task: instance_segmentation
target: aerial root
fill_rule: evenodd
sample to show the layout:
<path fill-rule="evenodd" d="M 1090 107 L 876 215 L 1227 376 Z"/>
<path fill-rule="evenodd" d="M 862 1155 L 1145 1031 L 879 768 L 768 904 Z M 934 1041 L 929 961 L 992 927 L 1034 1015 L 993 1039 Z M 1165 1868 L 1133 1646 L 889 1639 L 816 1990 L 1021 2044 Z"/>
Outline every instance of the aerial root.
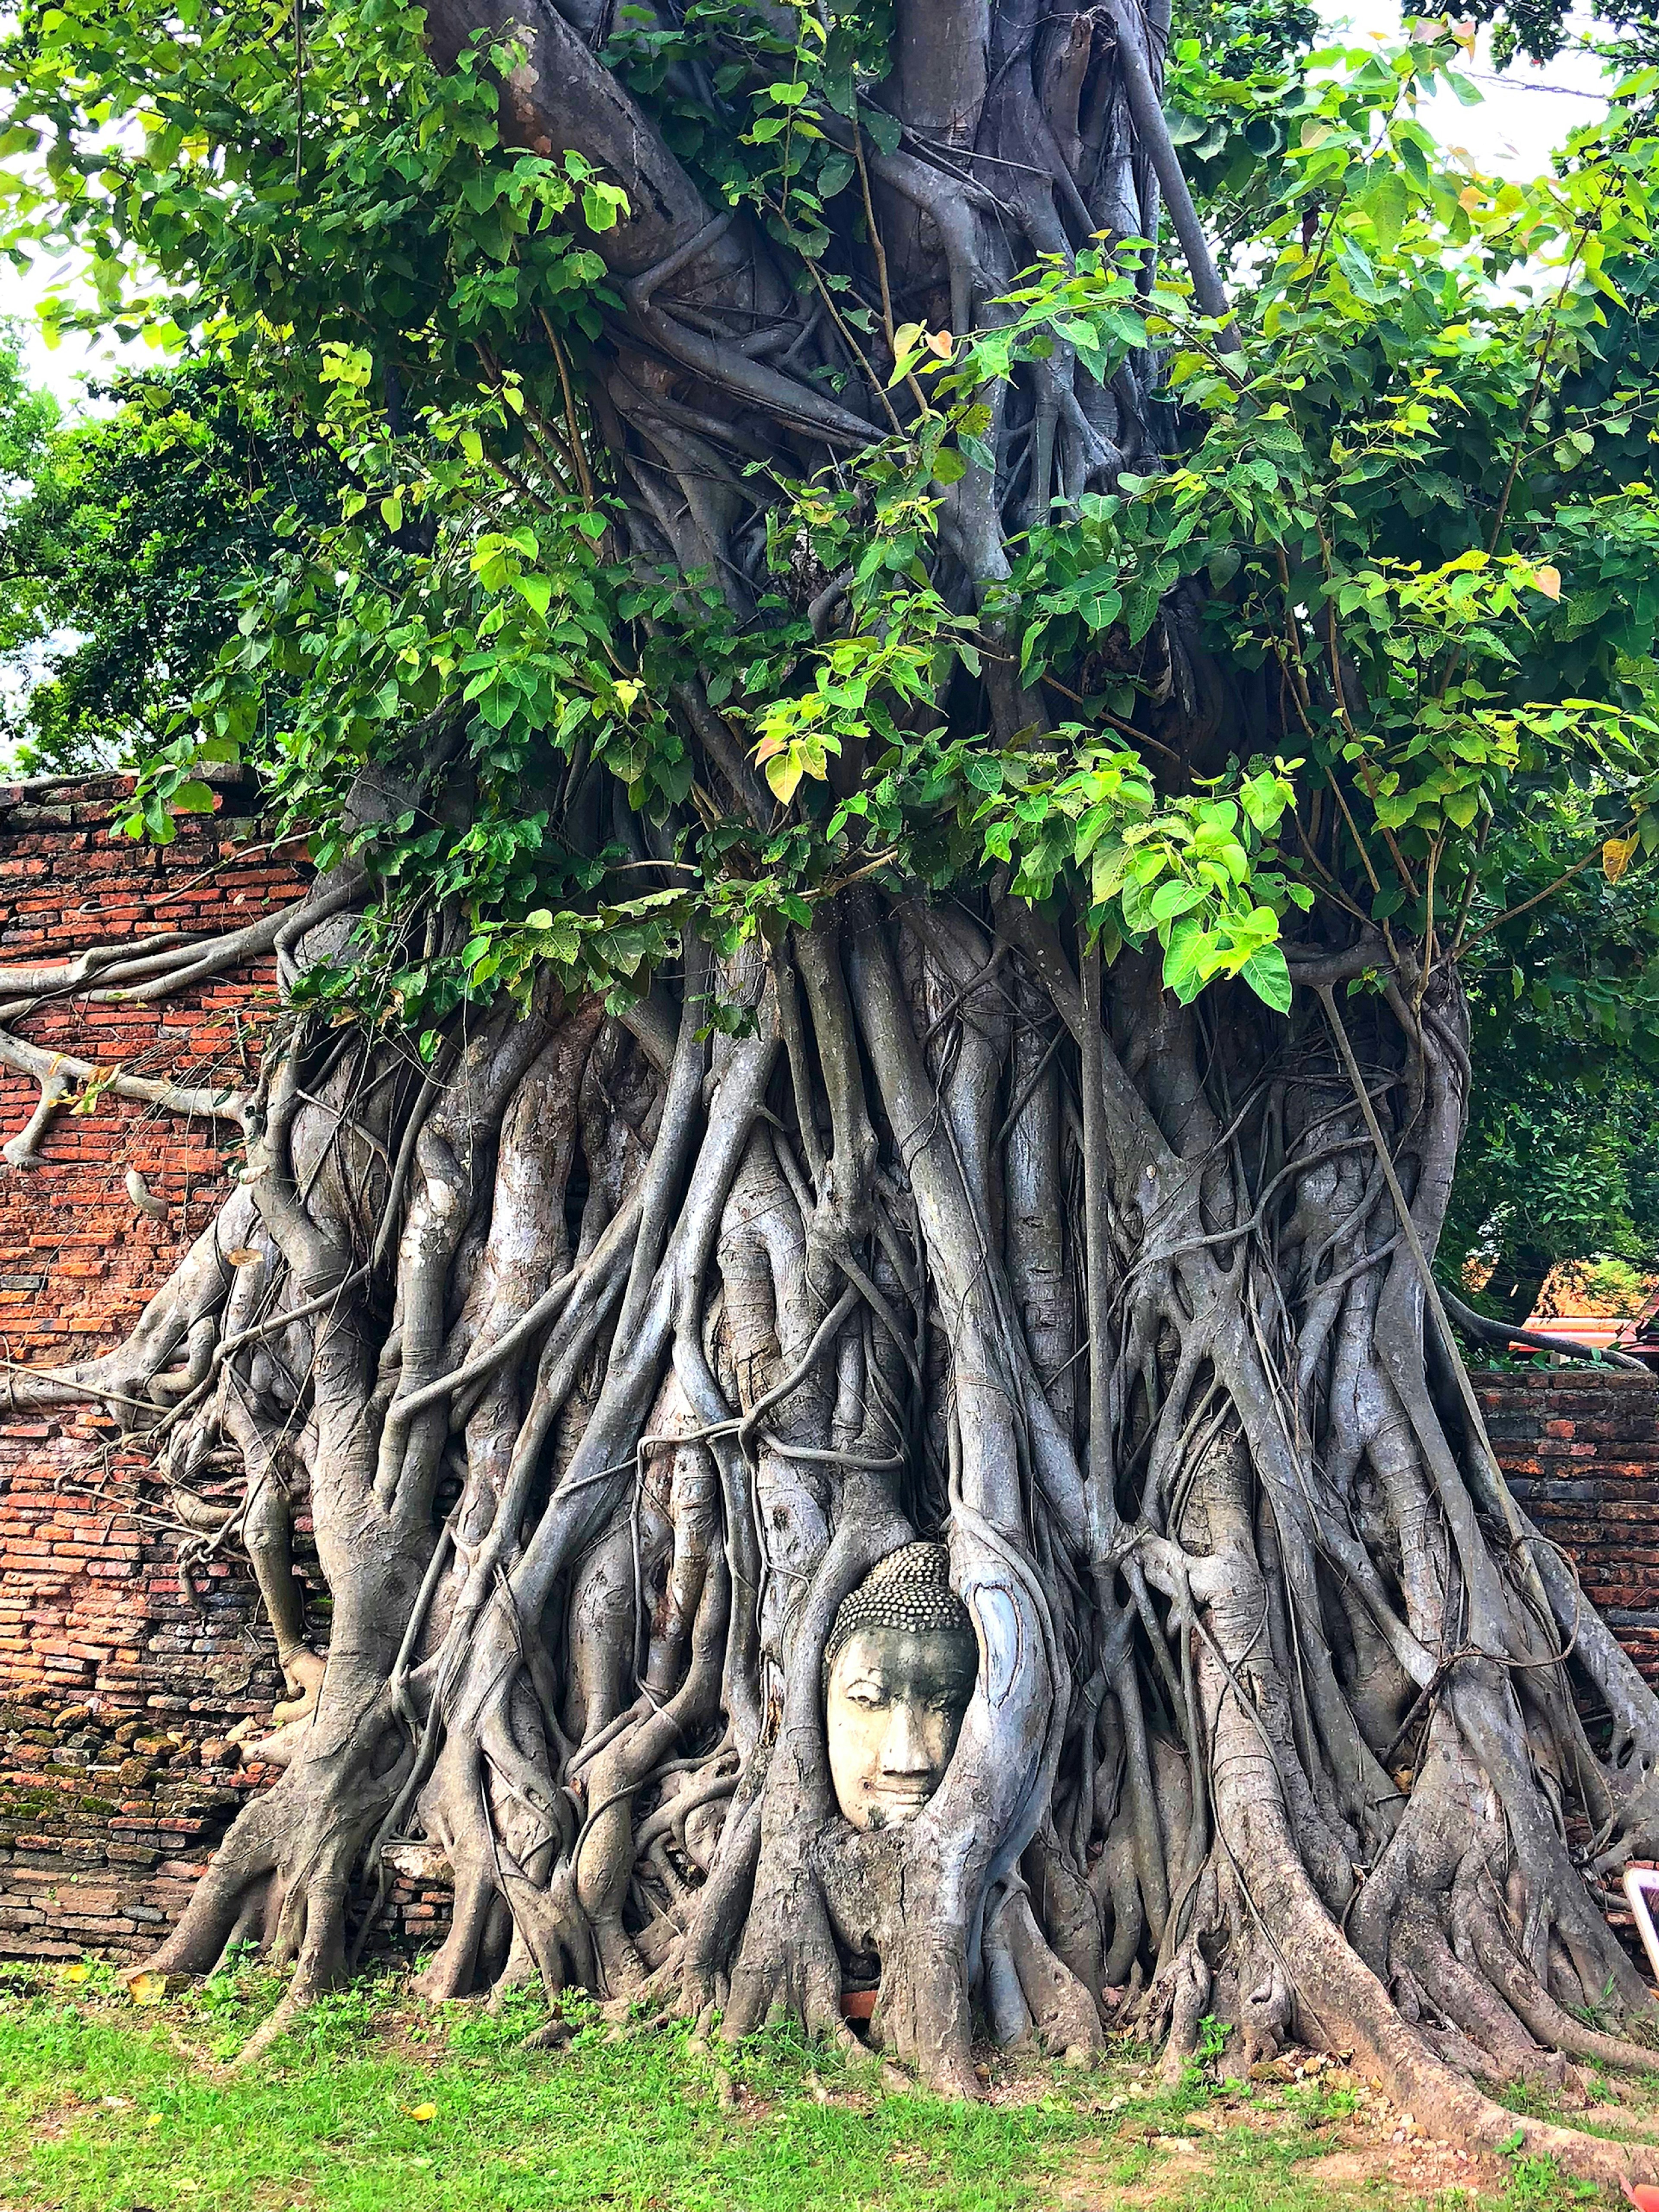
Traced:
<path fill-rule="evenodd" d="M 1172 2088 L 1179 2085 L 1187 2065 L 1198 2048 L 1200 2024 L 1207 2013 L 1212 1987 L 1212 1974 L 1194 1936 L 1182 1946 L 1173 1964 L 1165 2002 L 1170 2007 L 1170 2026 L 1159 2077 L 1164 2087 Z"/>
<path fill-rule="evenodd" d="M 306 933 L 360 901 L 365 878 L 354 866 L 327 887 L 315 887 L 296 901 L 239 930 L 205 939 L 177 931 L 91 947 L 63 963 L 35 968 L 0 968 L 0 1023 L 9 1024 L 49 999 L 103 1005 L 155 1004 L 276 950 L 291 981 L 288 951 Z M 185 1116 L 245 1126 L 251 1095 L 236 1086 L 213 1088 L 176 1084 L 46 1049 L 0 1026 L 0 1061 L 37 1082 L 40 1097 L 24 1128 L 0 1148 L 0 1158 L 25 1170 L 39 1164 L 40 1146 L 58 1113 L 80 1087 L 87 1101 L 103 1092 Z"/>
<path fill-rule="evenodd" d="M 227 2070 L 231 2073 L 244 2071 L 254 2065 L 288 2030 L 313 2000 L 299 1995 L 294 1987 L 290 1987 L 271 2013 L 228 2063 Z"/>
<path fill-rule="evenodd" d="M 1458 1503 L 1449 1446 L 1429 1468 L 1397 1420 L 1354 1444 L 1387 1525 L 1378 1542 L 1328 1535 L 1416 1670 L 1338 1653 L 1304 1431 L 1240 1282 L 1275 1280 L 1257 1209 L 1232 1237 L 1206 1228 L 1194 1158 L 1164 1142 L 1103 1036 L 1090 1030 L 1113 1103 L 1063 1112 L 1077 1030 L 1026 961 L 955 921 L 900 914 L 815 944 L 784 1041 L 769 968 L 750 1031 L 668 1040 L 665 1082 L 590 1008 L 483 1024 L 433 1087 L 301 1025 L 272 1071 L 247 1179 L 149 1319 L 120 1384 L 165 1405 L 172 1473 L 218 1485 L 233 1442 L 257 1497 L 283 1498 L 269 1545 L 250 1504 L 236 1533 L 260 1574 L 289 1689 L 257 1755 L 290 1759 L 285 1778 L 242 1814 L 157 1962 L 196 1972 L 255 1927 L 295 1984 L 239 2061 L 249 2065 L 335 1974 L 383 1901 L 386 1845 L 424 1839 L 454 1870 L 452 1926 L 418 1987 L 436 2001 L 540 1984 L 554 2009 L 526 2047 L 568 2042 L 560 1990 L 595 1986 L 617 2037 L 688 2020 L 691 2055 L 719 2070 L 732 2039 L 781 2021 L 867 2057 L 842 2010 L 845 1982 L 880 1978 L 868 2034 L 899 2087 L 980 2095 L 970 2026 L 1085 2065 L 1103 2050 L 1104 2012 L 1164 2041 L 1160 2077 L 1175 2085 L 1224 2022 L 1244 2070 L 1291 2039 L 1346 2051 L 1435 2130 L 1496 2146 L 1515 2134 L 1596 2179 L 1630 2171 L 1632 2151 L 1504 2111 L 1474 2079 L 1577 2087 L 1570 2062 L 1653 2066 L 1638 2043 L 1575 2021 L 1567 2007 L 1604 1964 L 1589 1895 L 1559 1896 L 1565 1856 L 1538 1850 L 1554 1709 L 1417 1650 L 1462 1589 L 1449 1549 L 1390 1565 L 1438 1527 L 1432 1480 Z M 830 1772 L 823 1659 L 836 1609 L 880 1559 L 937 1530 L 981 1634 L 981 1680 L 919 1825 L 859 1835 L 840 1818 Z M 1453 1813 L 1482 1784 L 1503 1798 L 1523 1900 L 1549 1896 L 1573 1963 L 1561 1971 L 1417 1783 L 1408 1843 L 1379 1875 L 1396 1792 L 1358 1756 L 1423 1705 L 1460 1755 Z M 337 1624 L 326 1666 L 295 1610 L 282 1436 L 302 1477 Z M 1107 1286 L 1099 1455 L 1083 1450 L 1073 1282 L 1079 1255 Z M 1108 1118 L 1121 1164 L 1079 1163 L 1103 1207 L 1098 1249 L 1071 1225 L 1073 1122 Z M 1385 1398 L 1378 1298 L 1389 1254 L 1344 1282 L 1364 1387 Z M 1468 1583 L 1502 1613 L 1516 1577 L 1464 1498 Z M 1110 1248 L 1112 1177 L 1164 1193 L 1129 1258 Z M 1055 1035 L 1013 1049 L 1011 1012 L 1030 997 Z M 349 1901 L 366 1853 L 375 1883 L 369 1920 Z M 1358 1861 L 1374 1869 L 1346 1924 L 1337 1923 Z M 610 1086 L 586 1120 L 589 1067 Z"/>
<path fill-rule="evenodd" d="M 0 1148 L 0 1156 L 11 1166 L 33 1170 L 40 1164 L 40 1148 L 59 1109 L 73 1093 L 76 1080 L 58 1055 L 52 1055 L 47 1068 L 35 1075 L 40 1089 L 38 1102 L 23 1129 Z"/>

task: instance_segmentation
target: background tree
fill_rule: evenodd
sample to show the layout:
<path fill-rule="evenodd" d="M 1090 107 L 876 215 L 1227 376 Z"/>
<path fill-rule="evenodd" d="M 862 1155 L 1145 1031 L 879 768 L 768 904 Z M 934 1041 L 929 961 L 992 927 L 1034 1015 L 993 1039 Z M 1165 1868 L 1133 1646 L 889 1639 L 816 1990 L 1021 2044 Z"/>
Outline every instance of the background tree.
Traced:
<path fill-rule="evenodd" d="M 26 772 L 69 772 L 155 756 L 173 734 L 236 627 L 241 592 L 282 572 L 294 528 L 316 526 L 337 509 L 338 482 L 330 451 L 314 438 L 308 446 L 285 427 L 269 400 L 213 360 L 125 373 L 90 393 L 112 410 L 60 422 L 54 403 L 24 383 L 12 354 L 13 400 L 0 392 L 0 411 L 23 447 L 10 471 L 20 483 L 0 522 L 0 653 L 27 672 L 0 716 L 0 738 Z"/>
<path fill-rule="evenodd" d="M 1469 1000 L 1471 1061 L 1477 1073 L 1443 1243 L 1446 1279 L 1457 1290 L 1466 1261 L 1490 1273 L 1479 1304 L 1518 1323 L 1527 1319 L 1554 1266 L 1606 1258 L 1647 1267 L 1659 1244 L 1652 1167 L 1656 1109 L 1655 930 L 1659 922 L 1650 876 L 1627 869 L 1619 844 L 1609 869 L 1577 825 L 1577 793 L 1571 794 L 1560 817 L 1525 822 L 1501 866 L 1504 905 L 1519 910 L 1473 942 L 1463 966 Z M 1563 853 L 1577 846 L 1593 858 L 1570 883 L 1551 889 Z"/>
<path fill-rule="evenodd" d="M 1553 1267 L 1605 1257 L 1650 1267 L 1659 1239 L 1653 1213 L 1654 908 L 1652 884 L 1620 842 L 1599 853 L 1576 785 L 1544 808 L 1516 817 L 1498 833 L 1472 908 L 1473 935 L 1462 966 L 1471 1007 L 1471 1113 L 1446 1225 L 1444 1278 L 1457 1288 L 1466 1259 L 1492 1270 L 1479 1304 L 1519 1322 L 1534 1309 Z M 1652 371 L 1659 357 L 1650 258 L 1620 259 L 1610 272 L 1620 295 L 1597 347 L 1563 380 L 1559 436 L 1549 449 L 1567 514 L 1591 520 L 1609 482 L 1631 490 L 1648 479 L 1653 445 Z M 1627 550 L 1613 538 L 1583 540 L 1562 622 L 1551 635 L 1556 681 L 1570 685 L 1611 646 L 1624 681 L 1644 695 L 1653 690 L 1648 586 L 1624 568 Z M 1589 498 L 1582 507 L 1571 496 L 1571 477 L 1588 459 Z M 1646 104 L 1651 93 L 1639 79 L 1626 87 L 1632 103 Z M 1576 853 L 1576 873 L 1560 882 L 1561 854 Z"/>
<path fill-rule="evenodd" d="M 17 325 L 0 322 L 0 483 L 9 501 L 27 484 L 49 434 L 58 419 L 58 408 L 51 395 L 33 387 L 27 375 Z"/>
<path fill-rule="evenodd" d="M 296 2003 L 344 1969 L 373 1927 L 389 1839 L 423 1835 L 455 1870 L 454 1922 L 422 1984 L 441 1996 L 537 1974 L 746 2029 L 779 2016 L 842 2037 L 845 1984 L 878 1981 L 873 2033 L 934 2085 L 973 2095 L 972 2027 L 1087 2054 L 1111 2011 L 1185 2054 L 1212 2016 L 1238 2063 L 1295 2034 L 1355 2052 L 1432 2125 L 1621 2172 L 1626 2152 L 1498 2106 L 1481 2081 L 1574 2081 L 1568 2058 L 1645 2065 L 1646 1990 L 1603 1920 L 1595 1875 L 1654 1835 L 1659 1704 L 1503 1486 L 1432 1276 L 1470 1085 L 1464 954 L 1513 921 L 1503 869 L 1526 825 L 1557 819 L 1614 872 L 1653 844 L 1652 495 L 1626 464 L 1635 407 L 1606 346 L 1618 267 L 1650 254 L 1654 140 L 1624 106 L 1535 187 L 1495 187 L 1446 162 L 1413 112 L 1457 52 L 1438 40 L 1241 79 L 1134 8 L 637 9 L 313 4 L 282 27 L 198 1 L 25 10 L 9 46 L 20 229 L 86 245 L 111 319 L 209 333 L 234 374 L 280 380 L 353 474 L 339 516 L 245 612 L 183 741 L 151 763 L 138 811 L 165 816 L 200 757 L 258 749 L 325 872 L 311 902 L 271 929 L 292 1006 L 252 1095 L 208 1103 L 247 1131 L 238 1191 L 117 1356 L 30 1379 L 37 1398 L 101 1397 L 150 1441 L 182 1518 L 217 1527 L 205 1479 L 241 1467 L 238 1528 L 270 1594 L 291 1498 L 307 1492 L 335 1624 L 326 1662 L 292 1647 L 276 1784 L 239 1818 L 155 1964 L 199 1970 L 244 1934 L 294 1965 Z M 839 1815 L 824 1753 L 823 1657 L 836 1609 L 875 1561 L 938 1536 L 978 1638 L 978 1680 L 943 1785 L 913 1822 L 860 1832 Z M 234 954 L 231 939 L 82 972 L 91 994 L 164 991 Z M 1201 225 L 1159 102 L 1169 94 L 1206 164 Z"/>

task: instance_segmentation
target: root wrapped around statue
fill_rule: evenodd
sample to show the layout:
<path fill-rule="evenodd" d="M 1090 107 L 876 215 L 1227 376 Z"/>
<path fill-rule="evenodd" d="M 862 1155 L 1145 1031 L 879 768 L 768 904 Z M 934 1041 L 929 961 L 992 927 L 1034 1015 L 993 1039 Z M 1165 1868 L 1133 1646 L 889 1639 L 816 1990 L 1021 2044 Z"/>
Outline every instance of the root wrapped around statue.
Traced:
<path fill-rule="evenodd" d="M 155 246 L 185 321 L 223 301 L 240 346 L 324 424 L 349 478 L 344 521 L 247 603 L 202 712 L 270 741 L 279 791 L 325 848 L 311 899 L 270 928 L 288 994 L 247 1096 L 144 1093 L 241 1126 L 235 1193 L 115 1355 L 15 1381 L 15 1400 L 100 1399 L 148 1446 L 191 1543 L 240 1547 L 258 1581 L 291 1692 L 256 1753 L 281 1775 L 240 1814 L 153 1966 L 198 1972 L 251 1937 L 311 1996 L 361 1956 L 405 1845 L 448 1863 L 454 1913 L 421 1986 L 444 1999 L 532 1979 L 745 2032 L 781 2019 L 846 2041 L 848 1994 L 875 1991 L 869 2035 L 936 2088 L 975 2095 L 975 2036 L 1088 2058 L 1114 2026 L 1243 2069 L 1294 2039 L 1348 2052 L 1436 2130 L 1619 2173 L 1625 2151 L 1500 2108 L 1493 2083 L 1582 2094 L 1581 2063 L 1645 2067 L 1659 2052 L 1648 1989 L 1605 1920 L 1601 1876 L 1659 1836 L 1659 1703 L 1503 1483 L 1433 1270 L 1470 1093 L 1472 971 L 1523 985 L 1517 917 L 1622 874 L 1658 835 L 1652 719 L 1628 711 L 1652 648 L 1651 514 L 1585 428 L 1559 514 L 1560 426 L 1595 417 L 1607 270 L 1644 251 L 1637 127 L 1533 197 L 1482 196 L 1409 117 L 1455 46 L 1421 44 L 1267 97 L 1183 60 L 1182 100 L 1213 99 L 1220 144 L 1195 208 L 1159 98 L 1168 16 L 1133 4 L 650 10 L 445 0 L 382 22 L 321 0 L 307 10 L 303 106 L 261 31 L 222 100 L 222 45 L 154 46 L 166 126 L 131 158 L 190 168 L 195 197 L 123 189 L 120 222 L 181 223 Z M 228 951 L 178 947 L 0 981 L 9 1021 L 46 990 L 159 994 Z M 89 176 L 149 100 L 137 30 L 120 66 L 86 53 Z M 307 1646 L 289 1547 L 304 1500 L 332 1602 L 327 1652 Z M 1597 610 L 1550 644 L 1594 494 Z M 77 1077 L 0 1030 L 0 1055 L 41 1076 L 32 1146 Z M 1230 287 L 1205 222 L 1246 249 Z M 145 785 L 161 826 L 182 769 Z"/>

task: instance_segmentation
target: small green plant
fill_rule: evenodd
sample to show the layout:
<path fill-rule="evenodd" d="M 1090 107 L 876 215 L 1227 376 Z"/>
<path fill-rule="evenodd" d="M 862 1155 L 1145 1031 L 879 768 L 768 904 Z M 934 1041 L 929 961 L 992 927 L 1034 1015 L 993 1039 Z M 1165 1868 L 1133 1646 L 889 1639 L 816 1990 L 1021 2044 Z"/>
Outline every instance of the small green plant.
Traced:
<path fill-rule="evenodd" d="M 247 2008 L 258 1976 L 258 1947 L 251 1942 L 238 1940 L 231 1943 L 218 1967 L 203 1981 L 194 1994 L 196 2002 L 210 2014 L 224 2015 L 244 2011 Z"/>
<path fill-rule="evenodd" d="M 529 2034 L 546 2023 L 548 2008 L 538 1985 L 521 1984 L 508 1990 L 489 2004 L 453 2007 L 447 2026 L 447 2045 L 459 2054 L 482 2057 L 515 2048 Z"/>
<path fill-rule="evenodd" d="M 1212 2015 L 1205 2018 L 1200 2022 L 1199 2039 L 1195 2055 L 1200 2064 L 1210 2065 L 1217 2062 L 1224 2053 L 1231 2030 L 1227 2023 Z"/>
<path fill-rule="evenodd" d="M 375 2027 L 379 1992 L 374 1982 L 358 1982 L 325 1994 L 298 2014 L 288 2033 L 301 2047 L 319 2054 L 342 2051 L 362 2042 Z"/>
<path fill-rule="evenodd" d="M 1594 2202 L 1598 2193 L 1595 2185 L 1564 2175 L 1553 2159 L 1546 2156 L 1525 2155 L 1515 2157 L 1501 2202 L 1507 2212 L 1566 2212 L 1566 2208 Z"/>

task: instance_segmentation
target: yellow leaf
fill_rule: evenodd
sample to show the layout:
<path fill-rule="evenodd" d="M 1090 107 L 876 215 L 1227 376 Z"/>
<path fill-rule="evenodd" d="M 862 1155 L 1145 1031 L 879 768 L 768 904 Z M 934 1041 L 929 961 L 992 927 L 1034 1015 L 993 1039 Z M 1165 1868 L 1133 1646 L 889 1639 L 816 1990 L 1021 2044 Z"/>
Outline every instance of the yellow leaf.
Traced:
<path fill-rule="evenodd" d="M 1602 846 L 1602 862 L 1605 878 L 1610 883 L 1617 883 L 1626 872 L 1639 844 L 1639 836 L 1633 835 L 1627 838 L 1613 837 L 1607 840 Z"/>
<path fill-rule="evenodd" d="M 955 340 L 953 335 L 948 331 L 928 333 L 926 341 L 927 346 L 940 360 L 949 360 L 954 349 Z"/>
<path fill-rule="evenodd" d="M 247 1247 L 239 1247 L 229 1250 L 225 1255 L 226 1261 L 234 1267 L 240 1268 L 258 1262 L 262 1256 L 257 1250 Z"/>
<path fill-rule="evenodd" d="M 164 2001 L 167 1987 L 166 1976 L 155 1972 L 142 1972 L 131 1976 L 127 1984 L 129 1994 L 135 2003 L 145 2006 L 158 2004 Z"/>
<path fill-rule="evenodd" d="M 118 1064 L 114 1066 L 96 1071 L 86 1079 L 83 1087 L 70 1109 L 72 1115 L 82 1116 L 89 1115 L 96 1110 L 101 1094 L 122 1072 L 124 1064 Z"/>
<path fill-rule="evenodd" d="M 1474 212 L 1484 204 L 1484 196 L 1478 186 L 1470 185 L 1463 188 L 1458 197 L 1460 205 L 1468 211 Z"/>
<path fill-rule="evenodd" d="M 768 783 L 781 804 L 787 805 L 793 797 L 801 778 L 803 768 L 797 746 L 790 745 L 765 762 L 764 771 Z"/>
<path fill-rule="evenodd" d="M 1559 600 L 1562 581 L 1560 572 L 1554 566 L 1547 564 L 1535 569 L 1532 579 L 1534 587 L 1553 601 Z"/>
<path fill-rule="evenodd" d="M 144 2123 L 146 2129 L 152 2130 L 161 2127 L 162 2122 L 162 2116 L 157 2113 L 148 2115 Z"/>
<path fill-rule="evenodd" d="M 404 2108 L 409 2117 L 419 2123 L 425 2124 L 436 2118 L 438 2108 L 434 2103 L 428 2102 L 414 2107 Z"/>
<path fill-rule="evenodd" d="M 65 1970 L 65 1978 L 71 1983 L 83 1983 L 89 1978 L 90 1968 L 83 1964 L 71 1966 Z"/>

